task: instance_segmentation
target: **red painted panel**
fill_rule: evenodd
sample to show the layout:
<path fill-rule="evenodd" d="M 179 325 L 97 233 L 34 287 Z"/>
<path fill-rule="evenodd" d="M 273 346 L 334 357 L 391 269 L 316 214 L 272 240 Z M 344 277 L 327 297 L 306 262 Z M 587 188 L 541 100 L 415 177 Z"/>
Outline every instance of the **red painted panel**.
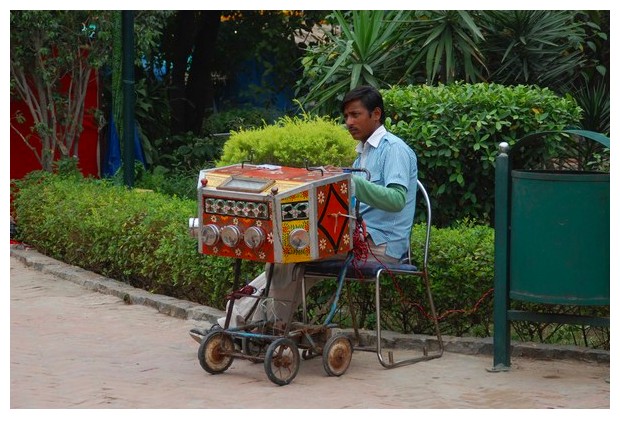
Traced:
<path fill-rule="evenodd" d="M 93 110 L 99 108 L 99 95 L 98 74 L 93 71 L 86 96 L 85 103 L 85 110 L 82 133 L 78 142 L 78 165 L 84 176 L 100 177 L 99 160 L 99 133 Z M 34 153 L 11 127 L 10 136 L 10 179 L 20 179 L 30 172 L 42 168 Z M 32 117 L 25 103 L 18 100 L 11 100 L 10 107 L 11 122 L 22 134 L 27 135 L 32 133 L 30 129 L 33 124 Z M 18 110 L 25 116 L 26 121 L 20 125 L 14 118 Z M 29 141 L 40 152 L 40 140 L 35 136 Z"/>

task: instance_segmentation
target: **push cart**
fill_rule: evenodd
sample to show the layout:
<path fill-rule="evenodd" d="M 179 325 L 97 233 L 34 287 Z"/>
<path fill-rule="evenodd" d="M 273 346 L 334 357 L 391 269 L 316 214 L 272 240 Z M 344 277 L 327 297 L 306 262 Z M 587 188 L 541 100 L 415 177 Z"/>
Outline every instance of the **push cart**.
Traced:
<path fill-rule="evenodd" d="M 341 376 L 346 372 L 351 361 L 353 350 L 352 342 L 345 334 L 331 332 L 337 325 L 331 322 L 336 311 L 338 299 L 342 290 L 343 279 L 341 278 L 329 313 L 322 324 L 308 324 L 288 321 L 284 324 L 278 321 L 262 320 L 251 322 L 241 327 L 228 327 L 235 299 L 250 297 L 257 300 L 257 307 L 267 299 L 270 279 L 264 294 L 258 296 L 248 295 L 238 292 L 232 294 L 224 328 L 215 325 L 202 340 L 198 350 L 198 357 L 201 367 L 210 374 L 218 374 L 228 370 L 235 358 L 247 359 L 255 363 L 263 362 L 266 374 L 273 383 L 280 385 L 289 384 L 297 375 L 301 360 L 321 357 L 325 372 L 330 376 Z"/>
<path fill-rule="evenodd" d="M 242 327 L 232 326 L 231 320 L 235 301 L 241 299 L 256 300 L 256 310 L 273 303 L 269 295 L 274 263 L 302 263 L 337 256 L 343 258 L 343 268 L 351 261 L 357 213 L 352 204 L 351 171 L 329 172 L 322 168 L 300 168 L 242 164 L 201 171 L 198 180 L 198 198 L 199 218 L 190 221 L 190 227 L 197 235 L 199 252 L 207 255 L 231 257 L 268 263 L 267 284 L 261 293 L 255 293 L 246 286 L 228 296 L 229 301 L 224 326 L 214 325 L 202 339 L 198 351 L 200 366 L 211 375 L 225 372 L 237 357 L 257 363 L 263 362 L 266 374 L 274 384 L 287 385 L 297 376 L 301 360 L 322 357 L 324 370 L 330 376 L 341 376 L 348 369 L 353 351 L 352 341 L 342 333 L 332 333 L 337 324 L 332 323 L 344 282 L 344 268 L 329 312 L 322 324 L 311 324 L 277 320 L 272 317 L 251 317 Z"/>

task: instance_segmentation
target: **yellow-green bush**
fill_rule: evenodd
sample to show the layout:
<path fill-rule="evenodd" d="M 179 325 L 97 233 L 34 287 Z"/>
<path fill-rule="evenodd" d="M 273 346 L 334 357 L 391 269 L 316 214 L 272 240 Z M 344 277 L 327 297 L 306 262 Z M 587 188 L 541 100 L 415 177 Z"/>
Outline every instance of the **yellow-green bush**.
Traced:
<path fill-rule="evenodd" d="M 232 164 L 250 160 L 254 163 L 269 163 L 279 165 L 302 167 L 307 165 L 312 166 L 326 165 L 349 166 L 354 160 L 356 142 L 344 127 L 336 121 L 323 117 L 309 116 L 300 117 L 283 117 L 273 125 L 266 125 L 261 128 L 232 132 L 223 149 L 223 153 L 219 162 L 219 166 Z"/>

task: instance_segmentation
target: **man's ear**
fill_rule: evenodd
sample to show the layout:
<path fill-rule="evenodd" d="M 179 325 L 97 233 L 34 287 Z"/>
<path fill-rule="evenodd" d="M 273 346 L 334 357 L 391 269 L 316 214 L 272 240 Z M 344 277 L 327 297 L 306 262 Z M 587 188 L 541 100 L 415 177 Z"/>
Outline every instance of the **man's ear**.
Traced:
<path fill-rule="evenodd" d="M 380 108 L 379 107 L 375 107 L 371 113 L 371 117 L 373 120 L 380 121 L 381 116 L 382 112 Z"/>

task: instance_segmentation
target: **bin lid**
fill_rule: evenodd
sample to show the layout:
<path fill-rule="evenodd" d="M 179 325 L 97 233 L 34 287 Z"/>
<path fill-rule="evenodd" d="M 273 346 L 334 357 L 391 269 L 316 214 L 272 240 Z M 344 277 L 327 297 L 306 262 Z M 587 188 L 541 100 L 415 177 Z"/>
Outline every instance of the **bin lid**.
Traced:
<path fill-rule="evenodd" d="M 511 172 L 513 178 L 537 180 L 576 182 L 609 182 L 610 178 L 610 174 L 606 172 L 587 171 L 577 170 L 520 170 L 516 169 Z"/>

